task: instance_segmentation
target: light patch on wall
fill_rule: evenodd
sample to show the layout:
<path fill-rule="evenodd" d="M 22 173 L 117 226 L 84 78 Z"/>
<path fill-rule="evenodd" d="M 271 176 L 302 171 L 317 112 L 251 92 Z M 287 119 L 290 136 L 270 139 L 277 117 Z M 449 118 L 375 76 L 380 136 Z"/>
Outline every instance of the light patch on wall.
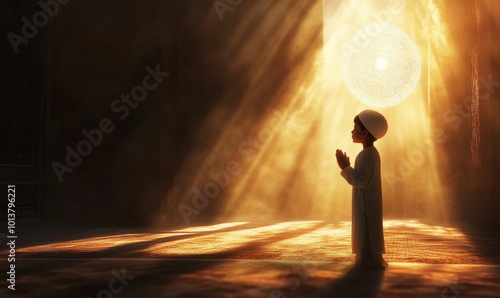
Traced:
<path fill-rule="evenodd" d="M 399 28 L 385 24 L 378 24 L 374 23 L 360 29 L 349 41 L 344 47 L 342 64 L 343 78 L 350 92 L 363 103 L 372 107 L 386 107 L 396 105 L 406 99 L 416 88 L 421 74 L 421 60 L 418 48 L 411 38 Z"/>

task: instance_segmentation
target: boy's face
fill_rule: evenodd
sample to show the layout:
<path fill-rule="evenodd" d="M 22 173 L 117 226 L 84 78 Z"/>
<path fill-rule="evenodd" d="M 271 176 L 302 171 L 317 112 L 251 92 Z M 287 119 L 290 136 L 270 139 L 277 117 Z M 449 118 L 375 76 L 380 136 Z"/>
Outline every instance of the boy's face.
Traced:
<path fill-rule="evenodd" d="M 368 133 L 366 130 L 362 130 L 360 126 L 355 122 L 354 123 L 354 128 L 351 132 L 352 138 L 354 143 L 363 143 L 363 142 L 368 135 Z"/>

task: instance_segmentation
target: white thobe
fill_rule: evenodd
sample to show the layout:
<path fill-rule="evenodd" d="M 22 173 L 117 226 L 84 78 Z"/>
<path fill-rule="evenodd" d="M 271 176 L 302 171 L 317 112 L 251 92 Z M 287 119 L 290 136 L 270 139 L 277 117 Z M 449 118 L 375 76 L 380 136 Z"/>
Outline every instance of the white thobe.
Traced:
<path fill-rule="evenodd" d="M 384 237 L 383 232 L 383 204 L 381 178 L 381 167 L 380 156 L 376 147 L 370 146 L 362 150 L 357 156 L 355 161 L 354 168 L 349 166 L 342 169 L 341 174 L 352 187 L 352 253 L 359 254 L 362 252 L 365 226 L 365 217 L 368 224 L 370 242 L 372 253 L 385 253 Z"/>

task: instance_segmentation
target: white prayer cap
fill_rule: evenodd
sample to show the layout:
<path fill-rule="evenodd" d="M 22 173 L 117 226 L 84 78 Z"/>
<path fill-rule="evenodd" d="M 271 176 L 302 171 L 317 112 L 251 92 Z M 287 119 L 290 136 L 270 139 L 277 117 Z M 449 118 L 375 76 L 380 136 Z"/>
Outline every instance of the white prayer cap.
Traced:
<path fill-rule="evenodd" d="M 376 111 L 372 110 L 365 110 L 357 114 L 361 122 L 370 133 L 377 139 L 382 138 L 386 133 L 388 129 L 388 125 L 387 121 L 383 115 Z"/>

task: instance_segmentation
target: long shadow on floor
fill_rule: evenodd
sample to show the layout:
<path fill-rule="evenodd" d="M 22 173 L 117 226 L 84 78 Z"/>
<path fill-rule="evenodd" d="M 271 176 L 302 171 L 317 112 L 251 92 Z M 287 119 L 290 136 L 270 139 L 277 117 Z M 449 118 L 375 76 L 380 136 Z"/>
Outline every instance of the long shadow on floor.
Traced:
<path fill-rule="evenodd" d="M 140 270 L 132 270 L 129 274 L 137 274 L 131 288 L 158 283 L 170 282 L 181 276 L 202 271 L 223 263 L 228 259 L 235 259 L 245 254 L 261 255 L 267 245 L 307 234 L 323 227 L 329 223 L 320 222 L 314 225 L 298 229 L 292 232 L 288 230 L 270 233 L 265 237 L 244 243 L 240 246 L 214 253 L 187 254 L 180 256 L 172 256 L 168 259 L 151 259 L 156 261 L 145 266 L 139 266 Z M 54 259 L 48 259 L 38 264 L 37 269 L 29 268 L 22 272 L 26 278 L 35 277 L 40 271 L 49 272 L 58 272 L 65 271 L 70 275 L 80 271 L 91 272 L 95 266 L 94 262 L 100 258 L 107 258 L 120 260 L 120 253 L 125 253 L 128 257 L 123 258 L 114 269 L 131 268 L 135 266 L 129 266 L 128 261 L 136 257 L 140 259 L 141 255 L 132 254 L 147 248 L 156 243 L 167 242 L 172 239 L 169 237 L 136 243 L 121 245 L 96 252 L 89 253 L 81 252 L 77 254 L 71 252 L 57 251 L 58 258 L 67 259 L 67 262 L 54 262 Z M 86 297 L 97 294 L 100 289 L 107 289 L 110 280 L 112 267 L 107 267 L 103 263 L 104 269 L 100 267 L 89 279 L 87 275 L 77 279 L 70 288 L 53 289 L 52 284 L 47 284 L 43 287 L 36 287 L 40 297 L 78 297 L 79 293 Z M 32 254 L 30 258 L 36 258 L 37 254 Z M 213 261 L 195 261 L 204 259 Z"/>
<path fill-rule="evenodd" d="M 498 254 L 498 250 L 500 247 L 500 233 L 491 230 L 483 229 L 471 226 L 463 225 L 459 227 L 462 232 L 466 235 L 468 240 L 472 241 L 474 244 L 474 248 L 473 252 L 478 256 L 485 262 L 489 264 L 493 264 L 497 265 L 500 264 L 500 255 Z"/>
<path fill-rule="evenodd" d="M 341 298 L 346 297 L 353 297 L 374 298 L 379 297 L 385 271 L 386 270 L 380 269 L 356 268 L 351 268 L 345 276 L 331 283 L 317 298 L 326 298 L 337 297 Z"/>

